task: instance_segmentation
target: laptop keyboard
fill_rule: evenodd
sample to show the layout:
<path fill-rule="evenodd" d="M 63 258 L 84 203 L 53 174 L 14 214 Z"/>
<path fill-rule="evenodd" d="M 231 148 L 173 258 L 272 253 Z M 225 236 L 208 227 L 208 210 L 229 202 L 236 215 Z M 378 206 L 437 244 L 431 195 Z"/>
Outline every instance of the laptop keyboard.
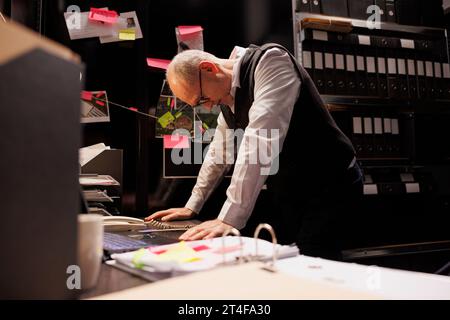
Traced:
<path fill-rule="evenodd" d="M 104 232 L 103 243 L 103 249 L 110 254 L 130 251 L 137 250 L 141 248 L 151 246 L 168 244 L 178 242 L 178 236 L 183 232 L 173 232 L 173 235 L 167 234 L 165 236 L 151 233 L 147 234 L 143 234 L 144 239 L 135 239 L 129 236 L 115 233 Z"/>

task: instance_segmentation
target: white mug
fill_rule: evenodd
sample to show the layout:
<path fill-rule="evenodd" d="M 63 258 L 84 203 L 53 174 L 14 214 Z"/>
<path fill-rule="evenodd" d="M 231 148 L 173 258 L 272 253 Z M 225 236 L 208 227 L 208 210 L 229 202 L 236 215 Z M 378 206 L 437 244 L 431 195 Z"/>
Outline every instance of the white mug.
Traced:
<path fill-rule="evenodd" d="M 81 289 L 85 290 L 93 288 L 97 283 L 101 268 L 103 251 L 103 221 L 101 215 L 93 214 L 78 214 L 78 266 L 80 267 L 81 277 Z"/>

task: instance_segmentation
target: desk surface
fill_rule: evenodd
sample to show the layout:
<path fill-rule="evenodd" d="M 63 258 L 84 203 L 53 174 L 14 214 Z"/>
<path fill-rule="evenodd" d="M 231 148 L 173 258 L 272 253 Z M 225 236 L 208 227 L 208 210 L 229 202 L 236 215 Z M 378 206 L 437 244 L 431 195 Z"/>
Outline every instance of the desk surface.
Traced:
<path fill-rule="evenodd" d="M 103 263 L 102 266 L 99 277 L 98 282 L 96 287 L 81 294 L 79 299 L 86 299 L 101 295 L 118 291 L 146 284 L 150 283 L 149 282 L 141 278 L 115 268 Z"/>

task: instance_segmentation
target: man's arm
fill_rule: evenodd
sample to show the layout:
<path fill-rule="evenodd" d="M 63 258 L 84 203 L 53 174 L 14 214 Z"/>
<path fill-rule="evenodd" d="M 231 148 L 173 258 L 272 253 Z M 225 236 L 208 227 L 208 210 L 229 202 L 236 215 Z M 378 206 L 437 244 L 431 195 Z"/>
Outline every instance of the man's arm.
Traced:
<path fill-rule="evenodd" d="M 192 191 L 192 195 L 184 207 L 191 209 L 194 213 L 199 213 L 204 204 L 213 191 L 221 181 L 223 177 L 229 169 L 231 165 L 226 163 L 226 150 L 227 140 L 225 132 L 227 128 L 228 128 L 221 113 L 217 120 L 218 124 L 212 141 L 210 145 L 198 175 L 196 183 Z"/>

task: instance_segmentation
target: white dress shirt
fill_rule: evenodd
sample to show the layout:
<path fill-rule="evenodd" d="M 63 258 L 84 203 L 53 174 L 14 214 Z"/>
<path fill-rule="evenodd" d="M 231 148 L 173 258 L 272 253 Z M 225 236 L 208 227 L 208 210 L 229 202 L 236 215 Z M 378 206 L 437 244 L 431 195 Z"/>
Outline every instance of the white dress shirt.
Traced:
<path fill-rule="evenodd" d="M 266 51 L 260 60 L 255 70 L 254 101 L 249 111 L 249 123 L 244 133 L 243 140 L 239 147 L 233 175 L 227 191 L 227 198 L 218 217 L 222 221 L 238 229 L 242 229 L 245 225 L 252 212 L 257 198 L 268 176 L 262 173 L 263 164 L 246 161 L 246 159 L 256 159 L 258 146 L 266 146 L 278 143 L 280 152 L 288 130 L 294 106 L 299 94 L 301 82 L 288 54 L 277 48 L 273 48 Z M 210 145 L 191 195 L 186 207 L 198 213 L 214 189 L 221 181 L 231 165 L 222 160 L 226 153 L 233 154 L 232 150 L 226 150 L 226 143 L 231 141 L 225 132 L 228 128 L 222 113 L 220 113 L 214 138 Z M 229 59 L 236 59 L 232 74 L 232 85 L 230 93 L 234 98 L 236 89 L 240 87 L 240 72 L 241 60 L 247 49 L 235 47 Z M 272 136 L 260 133 L 257 129 L 279 129 L 279 135 Z M 234 106 L 229 107 L 234 113 Z"/>

